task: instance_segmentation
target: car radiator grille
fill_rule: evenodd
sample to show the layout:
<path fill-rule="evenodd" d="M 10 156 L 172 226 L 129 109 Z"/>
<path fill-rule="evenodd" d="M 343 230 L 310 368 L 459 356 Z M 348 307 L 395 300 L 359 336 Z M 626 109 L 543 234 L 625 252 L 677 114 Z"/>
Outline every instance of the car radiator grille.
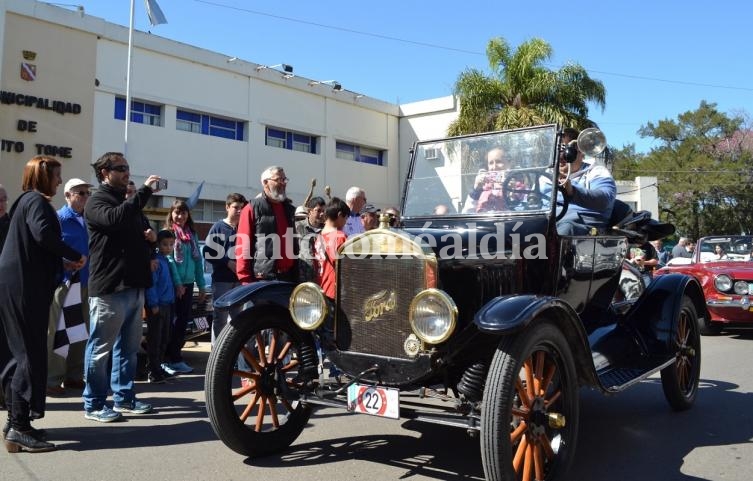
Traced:
<path fill-rule="evenodd" d="M 345 328 L 350 330 L 350 342 L 348 351 L 409 359 L 403 349 L 404 340 L 412 333 L 408 317 L 409 306 L 414 296 L 425 288 L 425 261 L 417 258 L 404 258 L 394 259 L 372 258 L 355 259 L 344 257 L 338 261 L 339 275 L 338 283 L 340 315 L 338 319 L 338 339 Z M 377 315 L 367 320 L 369 313 Z"/>

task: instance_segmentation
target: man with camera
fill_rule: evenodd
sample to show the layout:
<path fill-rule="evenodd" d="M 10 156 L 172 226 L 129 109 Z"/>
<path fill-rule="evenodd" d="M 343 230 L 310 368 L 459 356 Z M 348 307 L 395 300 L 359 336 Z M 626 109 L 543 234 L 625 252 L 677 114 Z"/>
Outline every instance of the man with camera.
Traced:
<path fill-rule="evenodd" d="M 90 333 L 85 352 L 85 383 L 84 398 L 85 418 L 100 422 L 110 422 L 119 419 L 123 412 L 142 414 L 150 412 L 152 408 L 150 404 L 136 400 L 134 386 L 138 350 L 142 335 L 142 310 L 144 306 L 144 292 L 152 283 L 150 260 L 152 256 L 151 245 L 155 237 L 154 232 L 143 224 L 143 209 L 154 191 L 158 190 L 160 177 L 152 174 L 131 198 L 125 199 L 131 171 L 122 153 L 110 152 L 100 157 L 92 166 L 100 183 L 99 189 L 87 201 L 84 212 L 89 237 L 90 267 L 89 285 Z M 105 402 L 110 388 L 113 393 L 114 407 L 110 408 Z M 111 373 L 107 366 L 111 357 L 112 361 Z"/>

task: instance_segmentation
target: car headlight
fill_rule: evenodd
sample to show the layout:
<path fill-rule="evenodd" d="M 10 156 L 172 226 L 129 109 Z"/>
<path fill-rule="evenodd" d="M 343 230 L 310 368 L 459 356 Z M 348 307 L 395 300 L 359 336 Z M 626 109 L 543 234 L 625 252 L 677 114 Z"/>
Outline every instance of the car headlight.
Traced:
<path fill-rule="evenodd" d="M 748 293 L 748 283 L 744 281 L 736 281 L 734 284 L 734 292 L 739 295 L 747 295 Z"/>
<path fill-rule="evenodd" d="M 422 341 L 432 344 L 440 343 L 449 338 L 455 328 L 458 310 L 453 300 L 445 292 L 433 288 L 422 291 L 413 298 L 409 310 L 409 319 L 414 332 Z"/>
<path fill-rule="evenodd" d="M 320 286 L 311 282 L 307 282 L 299 285 L 295 288 L 290 298 L 289 306 L 289 310 L 295 323 L 302 329 L 307 330 L 315 330 L 323 323 L 328 314 L 328 305 Z"/>
<path fill-rule="evenodd" d="M 732 287 L 732 281 L 730 277 L 723 274 L 716 277 L 714 281 L 715 288 L 721 292 L 725 292 L 729 291 Z"/>

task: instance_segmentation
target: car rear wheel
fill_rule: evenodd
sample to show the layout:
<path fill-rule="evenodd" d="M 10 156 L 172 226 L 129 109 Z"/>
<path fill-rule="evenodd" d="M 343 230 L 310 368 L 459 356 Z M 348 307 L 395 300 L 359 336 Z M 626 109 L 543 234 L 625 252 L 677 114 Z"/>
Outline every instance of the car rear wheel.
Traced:
<path fill-rule="evenodd" d="M 675 351 L 676 359 L 675 363 L 665 368 L 661 372 L 662 387 L 667 401 L 674 410 L 680 411 L 689 409 L 694 402 L 697 394 L 700 376 L 701 356 L 701 345 L 698 318 L 694 304 L 686 295 L 682 301 L 681 309 L 672 334 L 672 346 Z"/>
<path fill-rule="evenodd" d="M 311 407 L 299 401 L 298 392 L 302 385 L 299 374 L 304 370 L 316 369 L 315 347 L 312 336 L 296 327 L 285 309 L 266 309 L 243 314 L 224 328 L 212 349 L 206 369 L 205 394 L 208 414 L 215 433 L 228 447 L 240 454 L 256 457 L 279 452 L 290 446 L 301 433 L 311 414 Z"/>
<path fill-rule="evenodd" d="M 577 378 L 572 354 L 565 337 L 553 323 L 546 321 L 534 324 L 520 334 L 502 339 L 493 358 L 488 375 L 482 403 L 481 428 L 481 455 L 486 479 L 492 481 L 561 479 L 572 461 L 577 440 L 579 409 Z"/>

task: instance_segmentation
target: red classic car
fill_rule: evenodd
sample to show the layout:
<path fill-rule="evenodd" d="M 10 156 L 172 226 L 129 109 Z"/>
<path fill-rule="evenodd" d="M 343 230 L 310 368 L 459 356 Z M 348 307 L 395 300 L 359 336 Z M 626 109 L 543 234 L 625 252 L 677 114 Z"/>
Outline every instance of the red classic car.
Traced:
<path fill-rule="evenodd" d="M 655 276 L 672 273 L 682 273 L 694 276 L 702 284 L 710 318 L 701 322 L 700 331 L 703 335 L 718 334 L 723 327 L 737 325 L 753 325 L 753 264 L 751 260 L 751 250 L 753 246 L 753 236 L 713 236 L 700 239 L 691 258 L 674 258 L 664 267 L 655 272 Z"/>

